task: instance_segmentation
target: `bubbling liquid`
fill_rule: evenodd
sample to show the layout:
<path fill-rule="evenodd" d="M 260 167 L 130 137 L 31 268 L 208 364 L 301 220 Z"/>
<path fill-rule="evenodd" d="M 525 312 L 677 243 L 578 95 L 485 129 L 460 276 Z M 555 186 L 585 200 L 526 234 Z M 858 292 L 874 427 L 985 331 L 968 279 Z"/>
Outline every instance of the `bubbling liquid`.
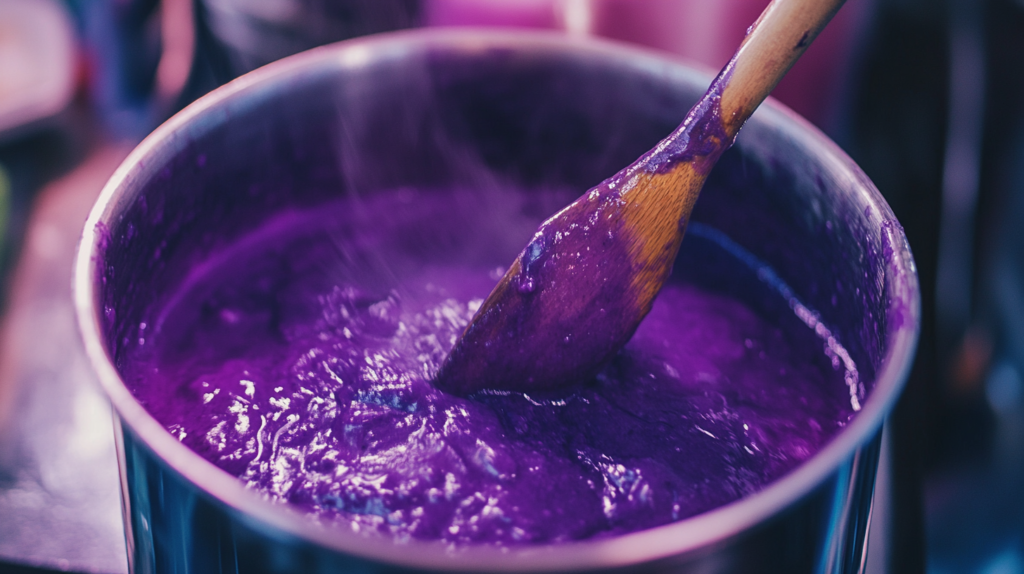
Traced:
<path fill-rule="evenodd" d="M 487 226 L 472 225 L 455 206 L 465 201 L 461 192 L 398 190 L 310 212 L 283 214 L 234 246 L 197 266 L 171 296 L 153 305 L 120 367 L 136 397 L 172 434 L 196 452 L 272 500 L 293 504 L 321 521 L 395 537 L 503 545 L 563 542 L 635 531 L 685 519 L 756 492 L 812 456 L 853 417 L 866 393 L 847 354 L 825 328 L 814 329 L 815 314 L 799 303 L 777 278 L 716 231 L 695 223 L 683 245 L 675 274 L 632 339 L 595 379 L 578 382 L 571 391 L 549 396 L 487 391 L 464 398 L 438 391 L 430 382 L 443 359 L 537 222 L 523 213 L 530 196 L 507 191 L 501 205 L 489 205 Z"/>

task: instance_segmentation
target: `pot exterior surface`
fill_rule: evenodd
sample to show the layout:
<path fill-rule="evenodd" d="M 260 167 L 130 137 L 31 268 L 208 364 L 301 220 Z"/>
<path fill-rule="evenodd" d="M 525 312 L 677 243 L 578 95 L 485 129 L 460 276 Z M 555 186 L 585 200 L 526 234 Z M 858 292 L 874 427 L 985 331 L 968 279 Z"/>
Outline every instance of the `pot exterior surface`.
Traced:
<path fill-rule="evenodd" d="M 811 320 L 844 344 L 869 392 L 859 415 L 816 456 L 757 494 L 681 522 L 610 539 L 502 551 L 494 548 L 445 549 L 435 544 L 374 540 L 315 524 L 246 490 L 242 484 L 180 444 L 136 402 L 118 375 L 125 340 L 147 306 L 170 295 L 187 270 L 287 208 L 311 209 L 351 191 L 457 186 L 487 189 L 487 181 L 509 182 L 543 196 L 546 189 L 570 187 L 584 191 L 643 154 L 675 127 L 711 79 L 676 61 L 635 49 L 544 34 L 431 30 L 354 40 L 304 53 L 255 71 L 204 97 L 159 128 L 137 148 L 112 178 L 87 222 L 76 271 L 76 306 L 87 350 L 116 411 L 130 555 L 134 572 L 313 572 L 637 570 L 663 572 L 859 572 L 862 563 L 882 422 L 897 398 L 911 362 L 918 329 L 919 297 L 912 257 L 898 222 L 868 179 L 835 145 L 791 112 L 771 100 L 757 112 L 713 172 L 691 220 L 714 226 L 772 269 L 802 303 Z"/>

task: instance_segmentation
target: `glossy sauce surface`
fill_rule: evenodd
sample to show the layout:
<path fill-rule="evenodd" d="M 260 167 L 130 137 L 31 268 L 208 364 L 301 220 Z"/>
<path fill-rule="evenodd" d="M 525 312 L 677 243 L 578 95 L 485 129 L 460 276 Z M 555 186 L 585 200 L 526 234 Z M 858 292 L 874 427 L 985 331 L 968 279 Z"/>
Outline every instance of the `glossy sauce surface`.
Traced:
<path fill-rule="evenodd" d="M 402 190 L 379 193 L 312 212 L 286 212 L 241 242 L 199 264 L 171 298 L 154 304 L 120 368 L 137 398 L 173 434 L 198 453 L 272 499 L 295 504 L 320 520 L 397 537 L 502 545 L 556 542 L 635 531 L 686 518 L 754 493 L 810 457 L 850 420 L 866 393 L 846 352 L 777 278 L 714 229 L 692 225 L 677 263 L 677 273 L 627 346 L 597 376 L 553 397 L 489 391 L 462 398 L 439 391 L 430 383 L 442 360 L 511 258 L 535 228 L 530 195 L 505 190 L 484 201 L 471 192 Z M 466 214 L 487 214 L 475 224 Z"/>

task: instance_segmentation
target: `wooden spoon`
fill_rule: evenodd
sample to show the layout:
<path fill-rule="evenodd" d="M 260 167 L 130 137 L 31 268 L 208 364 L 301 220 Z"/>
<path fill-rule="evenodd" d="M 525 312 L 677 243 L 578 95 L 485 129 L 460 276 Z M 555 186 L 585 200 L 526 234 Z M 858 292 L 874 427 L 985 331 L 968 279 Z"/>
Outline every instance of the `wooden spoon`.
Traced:
<path fill-rule="evenodd" d="M 723 152 L 731 146 L 740 128 L 841 6 L 844 0 L 773 0 L 750 29 L 740 47 L 680 126 L 648 153 L 544 222 L 483 304 L 444 362 L 434 382 L 442 390 L 463 395 L 486 389 L 528 392 L 554 391 L 592 377 L 633 335 L 670 273 L 695 201 L 709 173 Z"/>

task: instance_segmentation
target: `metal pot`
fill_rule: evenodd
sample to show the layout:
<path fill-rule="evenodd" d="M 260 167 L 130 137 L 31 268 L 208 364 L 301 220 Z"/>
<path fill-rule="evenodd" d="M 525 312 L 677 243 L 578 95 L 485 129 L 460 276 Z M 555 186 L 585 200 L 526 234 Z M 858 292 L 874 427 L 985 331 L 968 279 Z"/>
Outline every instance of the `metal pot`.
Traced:
<path fill-rule="evenodd" d="M 86 223 L 76 268 L 74 301 L 88 354 L 114 406 L 130 561 L 132 572 L 372 572 L 404 570 L 477 571 L 592 571 L 616 569 L 675 572 L 857 572 L 863 561 L 882 422 L 894 404 L 910 366 L 918 332 L 919 294 L 913 260 L 901 228 L 873 184 L 838 147 L 793 113 L 770 99 L 752 118 L 714 172 L 693 216 L 716 227 L 773 268 L 848 351 L 871 389 L 861 411 L 847 427 L 810 460 L 756 494 L 680 522 L 609 539 L 508 549 L 473 547 L 452 550 L 435 543 L 380 540 L 316 524 L 284 506 L 272 504 L 178 442 L 133 397 L 117 372 L 124 344 L 147 305 L 172 291 L 184 272 L 209 253 L 251 231 L 284 206 L 313 207 L 356 187 L 363 192 L 415 185 L 470 185 L 494 176 L 527 188 L 571 185 L 582 191 L 623 167 L 671 131 L 709 83 L 709 76 L 663 56 L 619 45 L 543 33 L 427 30 L 363 38 L 309 51 L 259 69 L 202 98 L 154 131 L 112 176 Z"/>

